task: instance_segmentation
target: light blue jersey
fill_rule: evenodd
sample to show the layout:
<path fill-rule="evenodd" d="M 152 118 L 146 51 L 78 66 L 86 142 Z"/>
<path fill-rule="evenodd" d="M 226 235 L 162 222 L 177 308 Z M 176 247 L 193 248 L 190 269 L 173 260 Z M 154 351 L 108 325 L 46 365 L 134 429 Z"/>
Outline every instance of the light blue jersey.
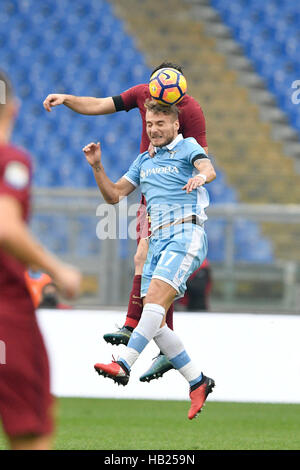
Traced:
<path fill-rule="evenodd" d="M 197 173 L 193 164 L 197 157 L 201 158 L 206 153 L 193 137 L 184 139 L 180 133 L 173 142 L 166 146 L 158 149 L 155 155 L 152 159 L 148 152 L 141 153 L 132 164 L 124 177 L 135 186 L 140 186 L 141 190 L 145 197 L 147 204 L 147 210 L 150 215 L 151 223 L 151 232 L 153 233 L 160 227 L 169 223 L 186 218 L 191 215 L 196 215 L 198 224 L 202 225 L 207 218 L 205 214 L 205 209 L 209 204 L 209 197 L 206 189 L 202 186 L 189 193 L 182 189 L 187 183 L 189 179 Z"/>

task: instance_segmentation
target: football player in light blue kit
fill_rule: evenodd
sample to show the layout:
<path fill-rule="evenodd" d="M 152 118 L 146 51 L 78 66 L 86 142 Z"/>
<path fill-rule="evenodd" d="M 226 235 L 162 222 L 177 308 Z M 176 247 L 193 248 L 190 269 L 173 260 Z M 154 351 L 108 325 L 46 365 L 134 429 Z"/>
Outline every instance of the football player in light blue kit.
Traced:
<path fill-rule="evenodd" d="M 209 204 L 209 197 L 205 188 L 200 186 L 194 191 L 187 193 L 182 190 L 186 182 L 195 172 L 194 161 L 199 161 L 203 156 L 207 158 L 203 149 L 194 138 L 183 139 L 181 133 L 168 145 L 156 148 L 155 157 L 149 158 L 148 152 L 141 153 L 124 176 L 134 186 L 140 185 L 142 192 L 147 198 L 147 208 L 150 215 L 152 235 L 149 242 L 148 256 L 143 271 L 141 291 L 141 297 L 146 296 L 152 278 L 160 279 L 170 284 L 178 293 L 177 297 L 181 297 L 185 292 L 187 279 L 203 262 L 207 254 L 207 245 L 206 234 L 203 228 L 203 223 L 207 219 L 204 210 Z"/>
<path fill-rule="evenodd" d="M 165 314 L 173 301 L 184 294 L 187 280 L 192 273 L 200 267 L 207 254 L 207 240 L 203 225 L 206 219 L 205 210 L 209 203 L 208 193 L 203 185 L 215 179 L 216 175 L 213 167 L 203 148 L 192 138 L 185 139 L 179 133 L 178 109 L 174 106 L 161 105 L 155 101 L 150 100 L 145 103 L 146 109 L 146 127 L 149 138 L 156 152 L 152 159 L 146 151 L 139 155 L 128 171 L 117 183 L 113 183 L 106 175 L 101 160 L 100 144 L 91 143 L 83 149 L 87 160 L 92 167 L 99 188 L 106 202 L 112 204 L 118 203 L 122 197 L 127 196 L 139 185 L 147 201 L 147 207 L 151 220 L 151 234 L 147 259 L 143 270 L 141 293 L 144 305 L 142 317 L 134 331 L 122 356 L 110 364 L 96 364 L 95 368 L 98 373 L 124 385 L 128 383 L 131 368 L 147 344 L 153 339 L 161 350 L 189 383 L 191 403 L 188 418 L 193 419 L 201 410 L 205 401 L 215 384 L 211 378 L 205 376 L 188 355 L 182 343 L 174 331 L 168 328 L 165 322 Z"/>

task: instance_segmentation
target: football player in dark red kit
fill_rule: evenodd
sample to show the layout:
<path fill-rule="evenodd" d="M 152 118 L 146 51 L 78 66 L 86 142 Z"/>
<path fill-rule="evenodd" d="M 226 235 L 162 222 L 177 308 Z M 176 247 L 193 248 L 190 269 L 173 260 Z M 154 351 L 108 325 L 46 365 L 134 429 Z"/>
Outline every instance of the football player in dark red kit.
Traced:
<path fill-rule="evenodd" d="M 18 108 L 9 79 L 0 71 L 1 89 L 5 91 L 5 100 L 1 96 L 0 113 L 0 340 L 5 346 L 5 360 L 0 362 L 0 418 L 11 449 L 22 450 L 38 450 L 51 448 L 53 428 L 53 401 L 50 392 L 48 357 L 36 318 L 32 298 L 28 290 L 24 274 L 27 267 L 34 267 L 50 274 L 65 295 L 72 298 L 80 291 L 81 275 L 76 269 L 63 263 L 47 251 L 33 238 L 26 225 L 30 212 L 31 165 L 29 155 L 11 144 L 10 138 Z"/>
<path fill-rule="evenodd" d="M 128 111 L 138 107 L 142 120 L 142 133 L 140 147 L 141 153 L 149 149 L 150 142 L 146 132 L 145 114 L 146 110 L 144 104 L 146 100 L 150 98 L 149 84 L 139 84 L 123 92 L 117 96 L 103 98 L 89 97 L 78 97 L 73 95 L 57 94 L 51 94 L 47 96 L 43 104 L 45 109 L 50 112 L 53 107 L 63 104 L 78 113 L 88 115 L 101 115 L 110 114 L 120 111 Z M 105 334 L 104 339 L 112 344 L 127 344 L 133 330 L 137 325 L 141 316 L 143 307 L 140 295 L 141 279 L 144 263 L 147 258 L 149 229 L 147 217 L 146 202 L 142 195 L 140 208 L 137 215 L 137 251 L 134 258 L 135 270 L 132 289 L 130 295 L 127 314 L 124 326 L 116 332 Z M 185 138 L 194 137 L 207 153 L 206 128 L 204 114 L 198 102 L 186 93 L 183 99 L 176 105 L 180 111 L 179 116 L 180 132 Z M 172 367 L 171 363 L 160 353 L 148 371 L 140 377 L 140 381 L 148 381 L 160 377 Z M 151 76 L 158 70 L 164 68 L 172 68 L 184 73 L 181 66 L 165 61 L 152 71 Z M 166 322 L 170 329 L 173 329 L 173 316 L 174 306 L 172 305 L 167 313 Z"/>

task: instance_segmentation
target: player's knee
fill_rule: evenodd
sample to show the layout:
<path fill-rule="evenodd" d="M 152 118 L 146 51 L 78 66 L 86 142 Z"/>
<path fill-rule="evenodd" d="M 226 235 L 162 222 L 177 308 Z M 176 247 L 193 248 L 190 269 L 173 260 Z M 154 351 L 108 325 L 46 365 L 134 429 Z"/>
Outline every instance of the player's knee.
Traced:
<path fill-rule="evenodd" d="M 147 256 L 147 247 L 139 247 L 134 257 L 134 263 L 136 268 L 138 267 L 142 267 L 144 264 L 146 260 Z"/>
<path fill-rule="evenodd" d="M 136 268 L 139 267 L 143 266 L 144 262 L 145 262 L 145 258 L 144 258 L 138 253 L 136 253 L 134 257 L 134 263 Z"/>
<path fill-rule="evenodd" d="M 164 307 L 166 312 L 167 312 L 175 297 L 177 292 L 174 288 L 167 283 L 161 280 L 153 278 L 151 282 L 148 289 L 145 299 L 145 304 L 149 303 L 154 304 L 158 304 Z"/>

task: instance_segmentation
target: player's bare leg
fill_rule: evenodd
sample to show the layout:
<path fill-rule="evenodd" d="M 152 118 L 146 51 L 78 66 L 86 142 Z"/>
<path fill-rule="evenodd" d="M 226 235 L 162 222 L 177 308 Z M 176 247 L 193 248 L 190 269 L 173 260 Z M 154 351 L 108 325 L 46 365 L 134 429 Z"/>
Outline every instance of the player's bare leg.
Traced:
<path fill-rule="evenodd" d="M 170 306 L 173 302 L 177 293 L 177 291 L 169 284 L 159 279 L 154 279 L 151 280 L 148 291 L 146 295 L 143 299 L 143 304 L 145 305 L 149 303 L 157 304 L 162 306 L 165 310 L 166 313 Z M 166 323 L 166 314 L 165 312 L 160 327 L 163 327 Z"/>
<path fill-rule="evenodd" d="M 137 326 L 142 314 L 143 308 L 142 300 L 140 296 L 141 280 L 144 264 L 146 260 L 148 251 L 148 239 L 141 238 L 134 258 L 135 270 L 135 274 L 133 282 L 133 287 L 130 296 L 126 320 L 124 326 L 115 332 L 105 334 L 104 337 L 105 341 L 114 345 L 122 344 L 127 345 L 133 330 Z M 166 356 L 160 352 L 151 365 L 143 375 L 139 378 L 143 382 L 150 382 L 151 380 L 160 378 L 169 370 L 173 369 L 173 366 Z M 166 315 L 166 320 L 170 328 L 173 329 L 173 304 L 171 303 Z"/>
<path fill-rule="evenodd" d="M 142 314 L 143 308 L 142 300 L 140 296 L 141 280 L 144 264 L 147 257 L 148 247 L 148 239 L 141 239 L 139 242 L 136 253 L 134 257 L 135 273 L 133 281 L 133 286 L 130 295 L 127 314 L 125 323 L 123 327 L 112 333 L 108 333 L 103 336 L 105 341 L 114 345 L 122 344 L 127 345 L 133 330 L 137 326 Z"/>
<path fill-rule="evenodd" d="M 34 436 L 31 435 L 27 436 L 22 436 L 11 438 L 9 438 L 9 442 L 11 450 L 51 450 L 52 446 L 52 436 L 48 435 L 38 436 Z"/>
<path fill-rule="evenodd" d="M 142 238 L 139 242 L 137 250 L 134 257 L 135 273 L 133 281 L 133 286 L 130 295 L 126 319 L 123 327 L 112 333 L 108 333 L 103 336 L 106 342 L 116 345 L 122 344 L 127 345 L 133 330 L 137 326 L 142 314 L 143 308 L 143 303 L 140 296 L 141 280 L 144 264 L 146 260 L 148 251 L 148 239 Z M 146 373 L 141 376 L 141 381 L 147 381 L 149 382 L 154 378 L 162 377 L 164 373 L 173 368 L 170 362 L 160 353 L 150 368 Z M 168 326 L 173 330 L 173 314 L 174 308 L 172 303 L 167 312 L 166 319 Z"/>
<path fill-rule="evenodd" d="M 146 260 L 148 251 L 148 243 L 149 245 L 148 239 L 142 238 L 139 243 L 137 249 L 136 253 L 134 257 L 135 273 L 135 275 L 142 275 L 144 264 Z"/>
<path fill-rule="evenodd" d="M 29 434 L 21 436 L 13 436 L 15 437 L 7 436 L 7 437 L 11 450 L 50 450 L 53 448 L 53 444 L 54 436 L 53 432 L 43 434 L 39 435 L 33 434 Z M 48 412 L 51 422 L 55 422 L 57 417 L 57 409 L 56 402 L 53 402 L 50 406 Z"/>

